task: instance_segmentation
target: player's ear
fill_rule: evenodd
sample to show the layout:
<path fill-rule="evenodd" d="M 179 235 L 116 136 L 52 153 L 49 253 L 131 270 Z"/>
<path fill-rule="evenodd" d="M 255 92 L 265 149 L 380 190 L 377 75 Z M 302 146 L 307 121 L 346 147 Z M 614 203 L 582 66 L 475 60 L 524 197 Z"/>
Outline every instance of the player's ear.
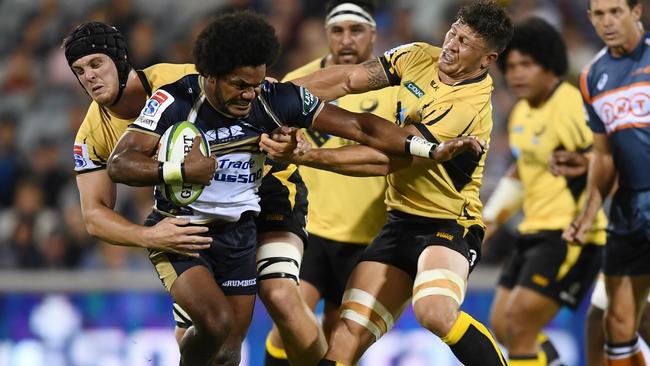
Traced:
<path fill-rule="evenodd" d="M 481 69 L 486 69 L 496 61 L 498 57 L 498 53 L 493 51 L 484 55 L 481 61 Z"/>

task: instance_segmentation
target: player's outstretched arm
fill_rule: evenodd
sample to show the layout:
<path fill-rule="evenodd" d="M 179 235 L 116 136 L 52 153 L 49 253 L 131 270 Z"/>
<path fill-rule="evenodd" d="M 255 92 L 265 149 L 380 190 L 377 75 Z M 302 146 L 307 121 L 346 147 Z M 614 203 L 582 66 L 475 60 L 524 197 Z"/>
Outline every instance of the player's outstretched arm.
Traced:
<path fill-rule="evenodd" d="M 320 69 L 313 73 L 298 79 L 291 81 L 296 84 L 304 87 L 321 99 L 327 101 L 333 100 L 348 94 L 352 94 L 363 93 L 372 90 L 384 88 L 390 85 L 389 81 L 378 58 L 376 58 L 360 64 L 348 65 L 335 65 L 325 68 Z"/>
<path fill-rule="evenodd" d="M 606 134 L 602 133 L 594 133 L 594 152 L 589 166 L 586 191 L 587 195 L 580 214 L 563 233 L 563 237 L 567 242 L 584 243 L 586 236 L 598 211 L 602 206 L 604 199 L 610 192 L 615 182 L 616 172 L 610 145 Z"/>
<path fill-rule="evenodd" d="M 198 251 L 209 247 L 211 239 L 198 235 L 207 231 L 207 227 L 193 226 L 185 226 L 188 220 L 171 218 L 166 218 L 151 228 L 134 224 L 113 210 L 115 204 L 116 192 L 115 184 L 111 180 L 104 169 L 77 175 L 76 180 L 80 196 L 82 214 L 87 231 L 92 236 L 112 244 L 153 249 L 190 256 L 198 256 Z"/>
<path fill-rule="evenodd" d="M 108 174 L 115 183 L 122 183 L 133 186 L 151 186 L 162 182 L 160 167 L 160 162 L 153 159 L 159 140 L 158 136 L 132 131 L 128 131 L 122 136 L 108 161 Z M 197 137 L 190 152 L 186 155 L 182 170 L 182 181 L 195 184 L 209 185 L 212 180 L 216 166 L 216 162 L 214 158 L 205 157 L 201 154 Z"/>
<path fill-rule="evenodd" d="M 461 137 L 443 142 L 436 147 L 433 160 L 409 156 L 405 157 L 400 157 L 388 155 L 371 147 L 362 145 L 353 145 L 332 149 L 316 149 L 305 152 L 297 152 L 295 140 L 285 135 L 274 133 L 272 138 L 263 134 L 260 143 L 260 147 L 271 158 L 278 161 L 290 162 L 319 169 L 332 171 L 341 174 L 357 176 L 378 176 L 385 175 L 391 172 L 411 166 L 425 166 L 449 160 L 466 151 L 470 151 L 477 155 L 481 153 L 485 147 L 481 142 L 472 136 Z"/>

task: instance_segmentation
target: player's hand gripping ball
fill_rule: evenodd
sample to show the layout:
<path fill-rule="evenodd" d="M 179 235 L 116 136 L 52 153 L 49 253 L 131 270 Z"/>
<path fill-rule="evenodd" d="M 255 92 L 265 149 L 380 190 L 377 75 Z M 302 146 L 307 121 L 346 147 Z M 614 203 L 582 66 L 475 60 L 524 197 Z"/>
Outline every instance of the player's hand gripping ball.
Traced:
<path fill-rule="evenodd" d="M 210 152 L 206 137 L 202 131 L 195 125 L 188 121 L 183 121 L 170 126 L 161 137 L 159 143 L 157 157 L 160 162 L 175 162 L 182 163 L 186 155 L 191 151 L 196 136 L 200 136 L 200 151 L 204 156 L 209 157 Z M 172 184 L 159 183 L 159 189 L 164 197 L 179 206 L 185 206 L 190 204 L 198 198 L 204 189 L 203 185 L 188 183 Z"/>

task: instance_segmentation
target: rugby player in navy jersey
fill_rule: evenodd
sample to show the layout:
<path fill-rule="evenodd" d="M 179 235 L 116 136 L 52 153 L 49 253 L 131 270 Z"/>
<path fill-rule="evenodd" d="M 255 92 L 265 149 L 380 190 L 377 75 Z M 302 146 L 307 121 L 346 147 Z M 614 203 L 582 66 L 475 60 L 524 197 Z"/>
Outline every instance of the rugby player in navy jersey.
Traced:
<path fill-rule="evenodd" d="M 152 257 L 161 278 L 174 299 L 189 315 L 194 324 L 181 343 L 182 365 L 203 365 L 215 361 L 216 352 L 230 332 L 240 333 L 242 341 L 250 322 L 256 288 L 255 228 L 253 217 L 260 211 L 257 193 L 265 157 L 258 147 L 260 136 L 273 130 L 283 123 L 313 129 L 351 139 L 389 153 L 402 155 L 417 154 L 441 161 L 467 151 L 479 153 L 485 148 L 480 140 L 472 137 L 461 137 L 439 145 L 415 137 L 391 123 L 370 114 L 354 114 L 322 102 L 305 89 L 289 83 L 270 84 L 264 81 L 267 65 L 271 65 L 280 49 L 273 28 L 260 17 L 251 13 L 233 13 L 216 18 L 199 36 L 194 47 L 195 65 L 200 75 L 191 75 L 158 89 L 152 97 L 166 101 L 142 112 L 116 146 L 109 161 L 109 174 L 114 181 L 134 185 L 177 184 L 187 182 L 206 186 L 198 200 L 186 207 L 176 207 L 157 191 L 155 208 L 147 222 L 152 225 L 167 216 L 189 218 L 192 224 L 208 226 L 213 240 L 210 249 L 201 251 L 199 259 L 152 252 Z M 195 147 L 187 156 L 182 167 L 152 160 L 160 137 L 168 127 L 181 120 L 189 120 L 206 132 L 213 157 L 203 157 Z M 293 244 L 278 242 L 261 246 L 256 258 L 262 294 L 267 280 L 279 279 L 290 284 L 297 294 L 296 282 L 302 251 Z M 282 298 L 273 298 L 264 303 L 274 317 L 294 315 Z M 324 351 L 312 352 L 313 338 L 304 351 L 299 364 L 315 364 Z M 240 322 L 233 322 L 235 312 Z"/>
<path fill-rule="evenodd" d="M 581 213 L 564 232 L 565 240 L 583 243 L 596 213 L 617 181 L 618 187 L 611 204 L 606 243 L 603 256 L 603 269 L 608 305 L 604 316 L 606 365 L 646 365 L 640 349 L 637 332 L 650 287 L 650 187 L 650 175 L 646 165 L 650 158 L 650 114 L 646 101 L 650 72 L 650 35 L 638 27 L 643 5 L 637 0 L 590 0 L 588 16 L 598 35 L 606 45 L 584 69 L 580 79 L 580 86 L 590 126 L 594 133 L 594 147 L 588 175 L 587 198 Z"/>

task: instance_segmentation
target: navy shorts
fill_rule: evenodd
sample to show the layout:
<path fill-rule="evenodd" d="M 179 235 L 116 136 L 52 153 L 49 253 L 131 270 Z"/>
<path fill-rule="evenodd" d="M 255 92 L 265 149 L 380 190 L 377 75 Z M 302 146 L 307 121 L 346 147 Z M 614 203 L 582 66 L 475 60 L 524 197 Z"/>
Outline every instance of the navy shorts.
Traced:
<path fill-rule="evenodd" d="M 612 201 L 609 216 L 609 224 L 607 230 L 607 243 L 604 250 L 603 272 L 607 275 L 613 276 L 634 275 L 650 275 L 650 190 L 644 191 L 633 191 L 620 188 L 616 193 Z"/>
<path fill-rule="evenodd" d="M 256 279 L 257 275 L 256 264 L 256 246 L 257 238 L 254 212 L 244 212 L 238 222 L 218 222 L 205 225 L 210 229 L 205 235 L 209 235 L 213 240 L 210 248 L 200 251 L 198 258 L 189 257 L 155 250 L 149 250 L 149 257 L 166 289 L 170 291 L 175 280 L 185 271 L 192 267 L 200 265 L 206 267 L 213 275 L 225 295 L 254 295 L 257 291 Z M 152 226 L 166 217 L 155 211 L 146 218 L 145 226 Z"/>

